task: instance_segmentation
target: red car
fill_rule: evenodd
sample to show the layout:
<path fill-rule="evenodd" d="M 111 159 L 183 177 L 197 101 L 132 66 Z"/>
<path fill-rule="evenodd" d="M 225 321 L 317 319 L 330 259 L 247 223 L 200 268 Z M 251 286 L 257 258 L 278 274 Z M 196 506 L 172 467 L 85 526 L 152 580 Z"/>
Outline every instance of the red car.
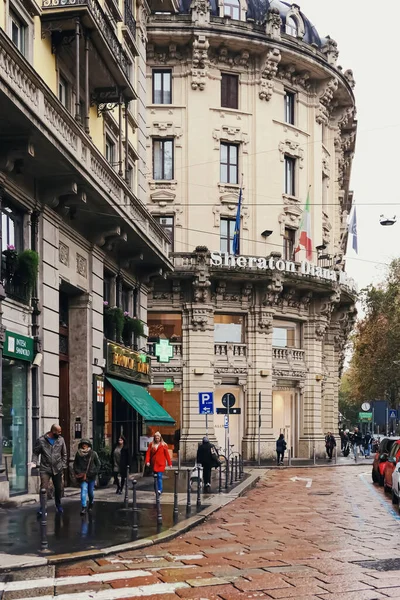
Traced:
<path fill-rule="evenodd" d="M 392 488 L 392 475 L 396 467 L 396 465 L 400 459 L 400 441 L 396 441 L 393 445 L 387 460 L 384 464 L 384 488 L 385 492 L 391 492 Z"/>
<path fill-rule="evenodd" d="M 378 451 L 375 455 L 372 470 L 372 479 L 374 483 L 379 483 L 382 487 L 384 484 L 384 471 L 387 461 L 390 452 L 393 446 L 398 440 L 397 438 L 383 438 L 380 442 Z"/>

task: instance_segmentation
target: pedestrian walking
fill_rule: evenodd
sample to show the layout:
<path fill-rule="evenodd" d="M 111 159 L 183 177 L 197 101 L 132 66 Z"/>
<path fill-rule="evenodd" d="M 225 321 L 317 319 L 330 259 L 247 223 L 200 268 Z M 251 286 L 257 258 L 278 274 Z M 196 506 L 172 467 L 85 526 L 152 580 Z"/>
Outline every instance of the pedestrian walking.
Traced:
<path fill-rule="evenodd" d="M 74 460 L 73 467 L 76 479 L 80 483 L 81 493 L 81 515 L 85 515 L 87 510 L 92 510 L 94 501 L 94 493 L 96 478 L 101 466 L 99 458 L 96 452 L 92 449 L 92 445 L 90 441 L 86 439 L 80 441 Z M 89 504 L 87 507 L 87 502 L 89 499 Z"/>
<path fill-rule="evenodd" d="M 211 471 L 213 467 L 219 466 L 218 453 L 214 445 L 210 443 L 210 442 L 207 436 L 204 436 L 202 442 L 198 448 L 197 453 L 196 462 L 202 465 L 203 469 L 203 476 L 204 488 L 211 488 Z"/>
<path fill-rule="evenodd" d="M 278 440 L 276 442 L 277 464 L 279 465 L 283 465 L 285 451 L 286 451 L 287 446 L 286 442 L 284 438 L 284 434 L 280 433 Z"/>
<path fill-rule="evenodd" d="M 358 452 L 359 452 L 363 455 L 364 454 L 362 446 L 362 435 L 358 428 L 356 427 L 355 426 L 353 433 L 353 448 L 354 456 L 356 459 L 357 453 Z"/>
<path fill-rule="evenodd" d="M 116 494 L 122 494 L 124 487 L 127 475 L 127 471 L 129 464 L 129 450 L 127 446 L 125 437 L 122 435 L 120 435 L 117 443 L 114 447 L 112 454 L 113 465 L 114 481 L 114 485 L 116 485 Z"/>
<path fill-rule="evenodd" d="M 364 456 L 366 457 L 370 457 L 371 452 L 372 436 L 370 432 L 368 431 L 367 431 L 364 438 Z"/>
<path fill-rule="evenodd" d="M 32 457 L 32 464 L 39 469 L 40 481 L 40 488 L 48 491 L 50 480 L 53 482 L 55 495 L 55 503 L 57 511 L 60 515 L 63 511 L 61 504 L 63 470 L 67 468 L 67 453 L 64 439 L 61 435 L 62 430 L 59 425 L 53 424 L 49 432 L 38 438 L 35 444 Z M 41 516 L 40 509 L 37 516 Z"/>
<path fill-rule="evenodd" d="M 326 451 L 329 460 L 332 460 L 333 450 L 336 446 L 336 442 L 335 438 L 331 432 L 328 432 L 325 438 L 325 443 Z"/>
<path fill-rule="evenodd" d="M 153 473 L 157 475 L 157 486 L 158 494 L 161 495 L 163 491 L 162 477 L 167 463 L 171 468 L 172 464 L 167 444 L 163 440 L 160 432 L 156 432 L 153 438 L 153 442 L 149 445 L 146 453 L 145 462 L 147 467 L 151 467 Z"/>
<path fill-rule="evenodd" d="M 343 451 L 346 445 L 346 440 L 345 442 L 346 435 L 344 430 L 342 429 L 340 429 L 339 432 L 339 434 L 341 442 L 341 451 Z"/>

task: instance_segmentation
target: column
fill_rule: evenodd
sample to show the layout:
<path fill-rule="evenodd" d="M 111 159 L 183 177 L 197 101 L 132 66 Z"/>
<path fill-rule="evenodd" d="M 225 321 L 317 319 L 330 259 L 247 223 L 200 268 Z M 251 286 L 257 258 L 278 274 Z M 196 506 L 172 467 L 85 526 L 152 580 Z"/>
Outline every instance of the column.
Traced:
<path fill-rule="evenodd" d="M 314 315 L 310 317 L 309 321 L 304 325 L 304 345 L 308 370 L 302 398 L 302 425 L 300 433 L 299 452 L 300 457 L 311 457 L 313 452 L 313 447 L 316 447 L 317 454 L 325 454 L 324 439 L 322 428 L 322 382 L 323 378 L 322 359 L 322 346 L 327 324 L 326 318 Z"/>
<path fill-rule="evenodd" d="M 327 331 L 325 336 L 323 348 L 323 355 L 324 377 L 322 385 L 322 400 L 323 422 L 323 432 L 331 431 L 335 436 L 338 428 L 338 366 L 335 349 L 335 331 L 331 326 Z"/>
<path fill-rule="evenodd" d="M 5 298 L 5 294 L 3 285 L 0 278 L 0 501 L 4 500 L 8 500 L 9 492 L 9 487 L 4 474 L 5 470 L 3 466 L 2 452 L 3 444 L 3 396 L 2 365 L 2 358 L 3 346 L 5 338 L 5 328 L 2 323 L 2 302 Z M 2 212 L 2 207 L 3 191 L 0 187 L 0 217 Z M 0 252 L 2 249 L 2 226 L 0 222 Z"/>
<path fill-rule="evenodd" d="M 260 454 L 263 459 L 274 455 L 274 438 L 272 428 L 272 348 L 273 310 L 262 306 L 256 306 L 251 308 L 248 314 L 247 342 L 248 346 L 248 356 L 250 365 L 248 375 L 246 414 L 245 422 L 246 428 L 243 444 L 243 451 L 245 459 L 258 460 L 258 443 L 260 430 Z M 259 429 L 259 396 L 261 392 L 261 426 Z"/>

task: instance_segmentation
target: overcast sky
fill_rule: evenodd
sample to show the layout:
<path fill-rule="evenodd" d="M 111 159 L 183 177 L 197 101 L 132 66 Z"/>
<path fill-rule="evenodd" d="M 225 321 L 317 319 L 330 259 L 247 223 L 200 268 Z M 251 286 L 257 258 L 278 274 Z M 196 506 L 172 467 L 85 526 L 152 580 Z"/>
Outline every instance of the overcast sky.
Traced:
<path fill-rule="evenodd" d="M 396 25 L 400 20 L 400 0 L 391 3 L 389 13 L 385 12 L 385 5 L 369 0 L 298 0 L 301 9 L 314 25 L 322 38 L 329 34 L 338 43 L 339 57 L 338 63 L 345 70 L 349 68 L 353 70 L 356 86 L 354 90 L 356 99 L 358 127 L 356 150 L 351 179 L 351 187 L 354 191 L 354 200 L 357 207 L 358 235 L 358 257 L 350 247 L 347 256 L 347 270 L 356 280 L 360 288 L 383 279 L 387 263 L 394 257 L 400 256 L 400 193 L 396 182 L 400 174 L 398 139 L 400 131 L 400 115 L 398 109 L 399 70 L 398 65 L 399 49 Z M 399 222 L 391 227 L 384 227 L 379 224 L 380 214 L 387 216 L 399 215 Z"/>

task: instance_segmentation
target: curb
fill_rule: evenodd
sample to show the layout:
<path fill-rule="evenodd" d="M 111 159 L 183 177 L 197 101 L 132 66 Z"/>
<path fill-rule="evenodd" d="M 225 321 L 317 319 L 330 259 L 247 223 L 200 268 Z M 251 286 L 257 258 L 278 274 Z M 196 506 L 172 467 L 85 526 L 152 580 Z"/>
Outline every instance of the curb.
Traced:
<path fill-rule="evenodd" d="M 75 553 L 50 556 L 47 558 L 42 557 L 9 555 L 0 555 L 0 558 L 5 557 L 16 559 L 15 563 L 8 566 L 0 566 L 0 573 L 6 573 L 22 569 L 35 568 L 35 567 L 57 565 L 74 561 L 80 559 L 98 558 L 115 553 L 146 548 L 162 542 L 170 541 L 179 536 L 182 535 L 205 521 L 210 515 L 224 507 L 243 495 L 251 489 L 255 487 L 262 475 L 258 473 L 250 473 L 249 477 L 235 488 L 232 493 L 224 496 L 225 501 L 217 505 L 212 505 L 204 509 L 197 514 L 184 520 L 181 524 L 177 524 L 165 531 L 147 538 L 105 548 L 101 549 L 75 552 Z"/>

